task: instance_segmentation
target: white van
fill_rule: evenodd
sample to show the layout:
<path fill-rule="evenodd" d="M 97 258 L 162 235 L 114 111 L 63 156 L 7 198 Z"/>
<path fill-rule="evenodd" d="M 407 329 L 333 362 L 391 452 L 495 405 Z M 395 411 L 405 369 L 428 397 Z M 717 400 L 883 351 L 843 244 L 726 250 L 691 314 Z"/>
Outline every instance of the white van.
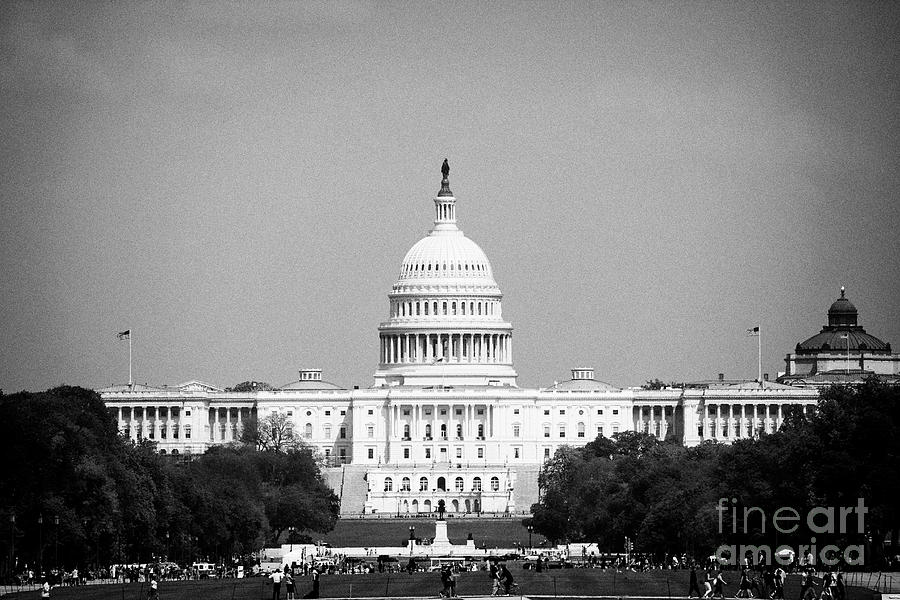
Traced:
<path fill-rule="evenodd" d="M 202 563 L 196 562 L 192 564 L 192 568 L 197 574 L 200 579 L 207 578 L 211 577 L 215 572 L 215 565 L 211 563 Z"/>

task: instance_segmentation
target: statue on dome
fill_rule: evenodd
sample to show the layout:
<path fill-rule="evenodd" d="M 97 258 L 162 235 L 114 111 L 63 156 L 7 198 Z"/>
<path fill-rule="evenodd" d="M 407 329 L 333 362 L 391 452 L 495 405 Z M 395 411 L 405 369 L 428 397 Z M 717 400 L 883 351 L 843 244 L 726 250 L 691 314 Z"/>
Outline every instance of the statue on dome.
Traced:
<path fill-rule="evenodd" d="M 448 179 L 450 169 L 448 160 L 449 159 L 445 158 L 442 165 L 441 169 L 442 175 L 444 180 Z"/>

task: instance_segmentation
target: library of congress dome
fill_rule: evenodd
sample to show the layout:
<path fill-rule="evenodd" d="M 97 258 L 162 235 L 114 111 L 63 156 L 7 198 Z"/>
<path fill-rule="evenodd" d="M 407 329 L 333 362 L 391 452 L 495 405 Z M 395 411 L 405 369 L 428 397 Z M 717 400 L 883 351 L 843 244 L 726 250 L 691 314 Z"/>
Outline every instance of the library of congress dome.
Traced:
<path fill-rule="evenodd" d="M 538 388 L 519 388 L 513 361 L 513 328 L 502 313 L 502 295 L 486 253 L 457 226 L 457 200 L 450 189 L 449 166 L 445 161 L 439 191 L 433 200 L 434 218 L 431 233 L 411 246 L 388 293 L 388 318 L 378 325 L 379 342 L 373 387 L 349 390 L 324 380 L 321 369 L 302 369 L 298 379 L 280 388 L 231 391 L 198 380 L 172 386 L 116 385 L 99 390 L 126 436 L 156 441 L 160 453 L 183 456 L 201 453 L 212 446 L 237 441 L 245 421 L 283 414 L 294 433 L 321 455 L 327 480 L 340 497 L 343 515 L 382 513 L 408 515 L 432 513 L 442 499 L 449 513 L 525 514 L 538 497 L 538 471 L 560 446 L 581 446 L 599 437 L 633 430 L 693 446 L 705 440 L 731 441 L 777 430 L 790 410 L 810 411 L 817 402 L 818 390 L 769 382 L 714 382 L 674 389 L 617 388 L 596 378 L 591 366 L 574 367 L 569 380 Z"/>

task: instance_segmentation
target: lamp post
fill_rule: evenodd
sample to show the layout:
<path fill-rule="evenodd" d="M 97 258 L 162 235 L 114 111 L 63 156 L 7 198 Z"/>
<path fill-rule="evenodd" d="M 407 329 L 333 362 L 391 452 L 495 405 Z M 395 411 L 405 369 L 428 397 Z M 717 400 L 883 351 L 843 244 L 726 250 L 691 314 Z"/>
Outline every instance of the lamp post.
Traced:
<path fill-rule="evenodd" d="M 532 545 L 532 534 L 534 529 L 532 525 L 528 525 L 527 529 L 528 531 L 529 537 L 528 546 L 529 550 L 531 550 L 533 546 Z"/>
<path fill-rule="evenodd" d="M 410 557 L 413 553 L 413 548 L 415 544 L 415 526 L 409 526 L 409 541 Z"/>
<path fill-rule="evenodd" d="M 43 577 L 42 560 L 42 534 L 43 518 L 41 513 L 38 518 L 39 532 L 38 557 L 38 578 L 40 581 Z"/>
<path fill-rule="evenodd" d="M 290 544 L 290 552 L 294 551 L 293 550 L 293 543 L 295 527 L 293 526 L 289 526 L 288 528 L 289 536 L 288 540 Z"/>
<path fill-rule="evenodd" d="M 168 530 L 167 530 L 165 534 L 166 542 L 166 561 L 169 561 L 170 543 L 170 534 Z"/>
<path fill-rule="evenodd" d="M 13 575 L 15 568 L 15 548 L 14 544 L 15 538 L 15 524 L 16 518 L 13 512 L 9 517 L 10 527 L 11 531 L 10 540 L 10 551 L 9 568 L 10 572 L 9 575 Z"/>
<path fill-rule="evenodd" d="M 54 567 L 57 571 L 59 570 L 58 549 L 58 538 L 59 516 L 55 514 L 53 518 L 54 522 L 54 540 L 55 544 L 54 563 Z"/>

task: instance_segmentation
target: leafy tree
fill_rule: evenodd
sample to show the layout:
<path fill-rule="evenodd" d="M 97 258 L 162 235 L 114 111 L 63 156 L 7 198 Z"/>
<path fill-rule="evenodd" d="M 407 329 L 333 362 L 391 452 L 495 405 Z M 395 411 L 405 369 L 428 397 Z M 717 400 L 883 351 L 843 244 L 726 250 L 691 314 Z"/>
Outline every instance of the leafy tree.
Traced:
<path fill-rule="evenodd" d="M 227 392 L 245 392 L 266 391 L 270 391 L 276 388 L 265 382 L 249 381 L 245 381 L 224 390 Z"/>
<path fill-rule="evenodd" d="M 251 446 L 260 451 L 285 452 L 298 449 L 304 445 L 294 432 L 292 422 L 285 413 L 277 412 L 271 412 L 262 419 L 253 417 L 244 422 L 240 439 L 241 443 Z"/>

